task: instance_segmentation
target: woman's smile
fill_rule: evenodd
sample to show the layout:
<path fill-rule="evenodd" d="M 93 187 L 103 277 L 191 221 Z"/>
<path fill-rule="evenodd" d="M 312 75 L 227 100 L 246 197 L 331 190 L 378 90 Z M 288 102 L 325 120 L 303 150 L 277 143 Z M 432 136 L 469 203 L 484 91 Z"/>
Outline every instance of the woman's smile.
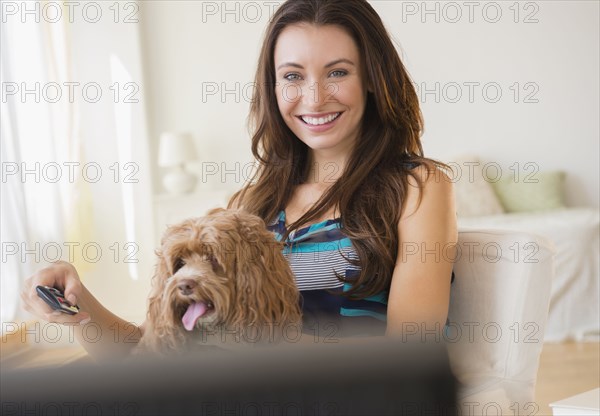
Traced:
<path fill-rule="evenodd" d="M 331 112 L 333 113 L 309 114 L 305 114 L 297 117 L 304 126 L 306 128 L 314 132 L 322 132 L 328 130 L 336 125 L 337 121 L 340 119 L 343 112 Z"/>

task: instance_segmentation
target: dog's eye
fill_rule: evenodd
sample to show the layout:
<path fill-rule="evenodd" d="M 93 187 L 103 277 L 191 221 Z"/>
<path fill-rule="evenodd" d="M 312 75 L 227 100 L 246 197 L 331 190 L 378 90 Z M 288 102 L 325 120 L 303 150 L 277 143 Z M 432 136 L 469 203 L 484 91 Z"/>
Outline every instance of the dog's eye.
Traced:
<path fill-rule="evenodd" d="M 178 270 L 185 266 L 185 262 L 184 260 L 179 258 L 180 259 L 176 259 L 173 266 L 173 274 L 177 273 Z"/>

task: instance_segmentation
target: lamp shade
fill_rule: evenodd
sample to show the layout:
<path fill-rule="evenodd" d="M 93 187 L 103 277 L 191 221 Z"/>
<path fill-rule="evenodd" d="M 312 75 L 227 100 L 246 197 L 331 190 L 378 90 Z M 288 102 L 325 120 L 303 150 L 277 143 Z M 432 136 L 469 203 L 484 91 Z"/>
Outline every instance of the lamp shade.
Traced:
<path fill-rule="evenodd" d="M 158 161 L 159 166 L 164 167 L 176 166 L 196 159 L 196 152 L 191 135 L 186 133 L 181 134 L 168 132 L 161 134 L 160 139 Z"/>

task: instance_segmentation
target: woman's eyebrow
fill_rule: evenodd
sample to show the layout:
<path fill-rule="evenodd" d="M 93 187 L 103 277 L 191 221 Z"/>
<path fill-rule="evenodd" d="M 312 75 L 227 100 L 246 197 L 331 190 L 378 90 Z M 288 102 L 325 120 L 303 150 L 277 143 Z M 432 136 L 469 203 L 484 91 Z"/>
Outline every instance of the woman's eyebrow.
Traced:
<path fill-rule="evenodd" d="M 346 63 L 355 66 L 355 65 L 351 60 L 343 58 L 339 59 L 338 59 L 331 62 L 324 66 L 327 68 L 336 65 L 340 63 Z"/>
<path fill-rule="evenodd" d="M 336 65 L 340 63 L 346 63 L 355 66 L 355 65 L 351 60 L 343 58 L 339 59 L 337 59 L 329 63 L 324 66 L 326 68 Z M 277 67 L 277 71 L 283 67 L 288 66 L 304 69 L 305 68 L 301 65 L 293 62 L 287 62 L 282 64 Z"/>
<path fill-rule="evenodd" d="M 287 62 L 282 64 L 277 67 L 277 70 L 281 69 L 282 67 L 291 66 L 289 67 L 294 67 L 302 69 L 304 69 L 305 68 L 301 65 L 296 63 L 291 62 Z"/>

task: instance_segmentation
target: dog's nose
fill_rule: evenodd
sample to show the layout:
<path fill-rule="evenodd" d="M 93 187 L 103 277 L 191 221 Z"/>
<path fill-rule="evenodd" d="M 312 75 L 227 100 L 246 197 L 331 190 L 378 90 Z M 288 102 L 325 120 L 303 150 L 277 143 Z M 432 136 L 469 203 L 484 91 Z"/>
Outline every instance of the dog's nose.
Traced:
<path fill-rule="evenodd" d="M 181 281 L 177 286 L 182 295 L 186 295 L 186 296 L 191 294 L 196 285 L 196 282 L 190 279 L 186 279 L 186 280 Z"/>

